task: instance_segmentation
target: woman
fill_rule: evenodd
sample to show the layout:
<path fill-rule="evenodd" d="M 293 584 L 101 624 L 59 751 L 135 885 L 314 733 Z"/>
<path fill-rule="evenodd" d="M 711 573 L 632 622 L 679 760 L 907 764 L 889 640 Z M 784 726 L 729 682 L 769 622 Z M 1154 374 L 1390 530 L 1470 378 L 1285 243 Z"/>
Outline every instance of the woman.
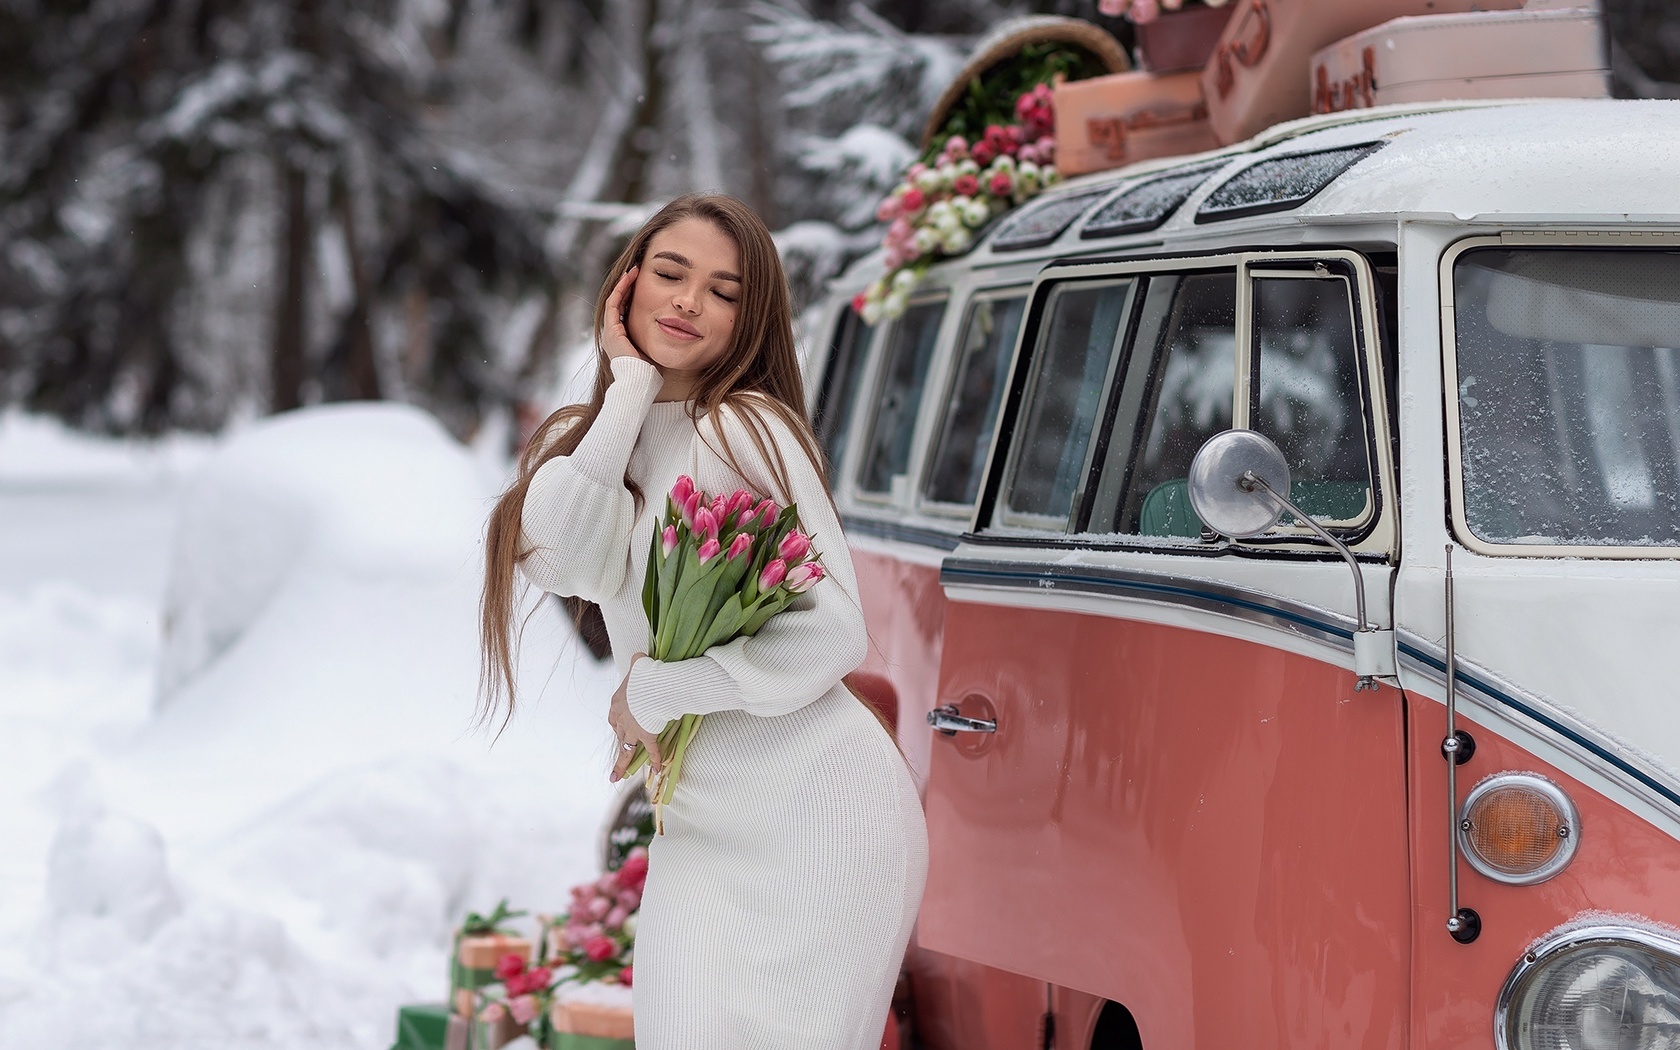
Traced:
<path fill-rule="evenodd" d="M 672 201 L 643 227 L 612 267 L 596 307 L 597 371 L 591 402 L 561 409 L 539 429 L 490 521 L 483 625 L 489 702 L 504 692 L 512 715 L 513 566 L 545 590 L 599 603 L 622 677 L 607 717 L 620 743 L 612 779 L 620 778 L 638 741 L 659 761 L 657 732 L 685 713 L 705 714 L 655 842 L 637 930 L 635 1017 L 638 1050 L 773 1048 L 875 1050 L 926 877 L 926 832 L 917 792 L 889 731 L 841 681 L 864 659 L 866 640 L 851 561 L 824 478 L 821 455 L 806 420 L 785 277 L 767 229 L 747 207 L 728 197 L 691 195 Z M 648 626 L 640 595 L 655 516 L 677 476 L 685 474 L 714 495 L 745 488 L 797 506 L 806 531 L 813 533 L 829 575 L 755 634 L 674 663 L 646 657 Z"/>

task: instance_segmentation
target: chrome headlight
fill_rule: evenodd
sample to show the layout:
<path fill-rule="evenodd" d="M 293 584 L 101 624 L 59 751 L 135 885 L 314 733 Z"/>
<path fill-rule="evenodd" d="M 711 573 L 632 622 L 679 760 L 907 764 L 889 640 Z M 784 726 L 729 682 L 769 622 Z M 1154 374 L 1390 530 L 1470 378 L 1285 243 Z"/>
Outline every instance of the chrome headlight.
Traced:
<path fill-rule="evenodd" d="M 1577 929 L 1548 938 L 1524 956 L 1503 987 L 1494 1019 L 1499 1050 L 1680 1050 L 1680 939 L 1642 928 L 1604 925 Z"/>

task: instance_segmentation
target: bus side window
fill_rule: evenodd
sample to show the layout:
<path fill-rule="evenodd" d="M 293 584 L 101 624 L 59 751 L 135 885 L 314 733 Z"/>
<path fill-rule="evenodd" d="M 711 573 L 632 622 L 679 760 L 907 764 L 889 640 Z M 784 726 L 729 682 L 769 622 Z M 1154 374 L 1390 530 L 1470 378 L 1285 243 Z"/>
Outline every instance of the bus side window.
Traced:
<path fill-rule="evenodd" d="M 845 308 L 836 327 L 813 415 L 813 426 L 830 468 L 831 479 L 837 478 L 839 461 L 845 450 L 855 400 L 873 329 L 864 323 L 854 310 Z"/>
<path fill-rule="evenodd" d="M 1255 377 L 1250 396 L 1250 427 L 1277 442 L 1291 471 L 1291 498 L 1306 512 L 1319 520 L 1353 525 L 1367 518 L 1372 510 L 1372 471 L 1352 299 L 1352 281 L 1346 276 L 1309 276 L 1256 275 L 1253 284 Z"/>
<path fill-rule="evenodd" d="M 1150 276 L 1131 362 L 1120 391 L 1088 529 L 1095 531 L 1156 537 L 1198 538 L 1202 525 L 1189 506 L 1186 484 L 1191 460 L 1207 438 L 1231 427 L 1235 394 L 1236 271 L 1232 270 Z"/>
<path fill-rule="evenodd" d="M 887 335 L 888 341 L 874 412 L 866 438 L 857 478 L 860 491 L 881 496 L 893 495 L 895 479 L 907 473 L 918 410 L 945 307 L 944 300 L 912 304 Z"/>
<path fill-rule="evenodd" d="M 922 489 L 923 499 L 932 503 L 971 507 L 976 499 L 1018 330 L 1026 302 L 1024 297 L 979 296 L 970 307 L 964 325 L 944 417 L 931 454 Z"/>
<path fill-rule="evenodd" d="M 1001 513 L 1001 524 L 1068 531 L 1076 509 L 1074 497 L 1085 489 L 1092 430 L 1108 388 L 1132 308 L 1136 279 L 1127 278 L 1096 283 L 1070 283 L 1053 289 L 1038 336 L 1032 364 L 1033 372 L 1022 415 L 1025 422 L 1016 429 Z"/>

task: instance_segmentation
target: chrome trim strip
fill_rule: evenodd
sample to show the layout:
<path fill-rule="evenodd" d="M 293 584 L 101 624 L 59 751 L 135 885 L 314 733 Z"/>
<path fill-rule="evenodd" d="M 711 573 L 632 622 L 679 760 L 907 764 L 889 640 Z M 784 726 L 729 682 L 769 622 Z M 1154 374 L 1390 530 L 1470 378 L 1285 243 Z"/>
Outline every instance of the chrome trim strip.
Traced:
<path fill-rule="evenodd" d="M 929 528 L 906 525 L 896 522 L 842 514 L 842 525 L 847 534 L 867 535 L 878 538 L 946 551 L 955 550 L 961 541 L 959 535 Z"/>
<path fill-rule="evenodd" d="M 1519 1050 L 1509 1037 L 1510 1009 L 1517 995 L 1532 975 L 1561 953 L 1595 943 L 1629 945 L 1664 954 L 1680 966 L 1680 940 L 1663 931 L 1627 925 L 1606 923 L 1586 926 L 1565 927 L 1547 934 L 1531 946 L 1517 963 L 1501 988 L 1494 1011 L 1494 1034 L 1497 1050 Z"/>
<path fill-rule="evenodd" d="M 1229 584 L 1115 567 L 1054 565 L 952 557 L 941 563 L 941 586 L 1082 593 L 1181 606 L 1233 617 L 1352 653 L 1352 618 L 1307 604 Z M 1458 696 L 1487 710 L 1520 719 L 1566 748 L 1587 752 L 1604 775 L 1674 820 L 1680 820 L 1680 780 L 1633 757 L 1608 737 L 1528 692 L 1461 658 L 1457 674 Z M 1444 648 L 1402 627 L 1395 632 L 1399 661 L 1405 673 L 1418 676 L 1445 690 Z"/>
<path fill-rule="evenodd" d="M 1462 854 L 1474 870 L 1491 880 L 1510 885 L 1533 885 L 1546 881 L 1560 872 L 1570 863 L 1579 847 L 1582 831 L 1578 810 L 1569 795 L 1559 786 L 1540 774 L 1520 771 L 1505 771 L 1486 777 L 1472 788 L 1459 808 L 1456 832 Z M 1543 796 L 1561 816 L 1565 833 L 1556 855 L 1526 874 L 1516 874 L 1495 868 L 1475 848 L 1470 837 L 1470 814 L 1475 804 L 1493 790 L 1514 787 L 1535 792 Z"/>

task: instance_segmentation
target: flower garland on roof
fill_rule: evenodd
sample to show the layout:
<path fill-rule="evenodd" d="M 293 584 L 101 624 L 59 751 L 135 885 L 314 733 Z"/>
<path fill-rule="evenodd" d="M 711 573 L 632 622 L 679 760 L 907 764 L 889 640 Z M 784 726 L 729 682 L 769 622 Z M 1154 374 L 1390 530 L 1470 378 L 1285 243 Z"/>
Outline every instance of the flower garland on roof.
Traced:
<path fill-rule="evenodd" d="M 1060 180 L 1054 164 L 1055 148 L 1051 87 L 1041 82 L 1015 100 L 1016 122 L 987 125 L 981 138 L 971 144 L 963 135 L 949 134 L 932 160 L 911 165 L 901 182 L 879 205 L 876 218 L 890 224 L 883 239 L 885 274 L 853 299 L 853 307 L 868 324 L 897 317 L 907 308 L 909 296 L 929 266 L 937 259 L 961 254 L 971 248 L 975 234 L 986 223 Z"/>
<path fill-rule="evenodd" d="M 885 274 L 852 300 L 854 309 L 870 324 L 902 314 L 918 281 L 934 261 L 967 252 L 987 223 L 1058 182 L 1051 85 L 1062 80 L 1078 80 L 1108 72 L 1101 59 L 1074 43 L 1050 41 L 1029 45 L 969 81 L 927 149 L 878 208 L 877 218 L 889 224 L 883 239 Z"/>

